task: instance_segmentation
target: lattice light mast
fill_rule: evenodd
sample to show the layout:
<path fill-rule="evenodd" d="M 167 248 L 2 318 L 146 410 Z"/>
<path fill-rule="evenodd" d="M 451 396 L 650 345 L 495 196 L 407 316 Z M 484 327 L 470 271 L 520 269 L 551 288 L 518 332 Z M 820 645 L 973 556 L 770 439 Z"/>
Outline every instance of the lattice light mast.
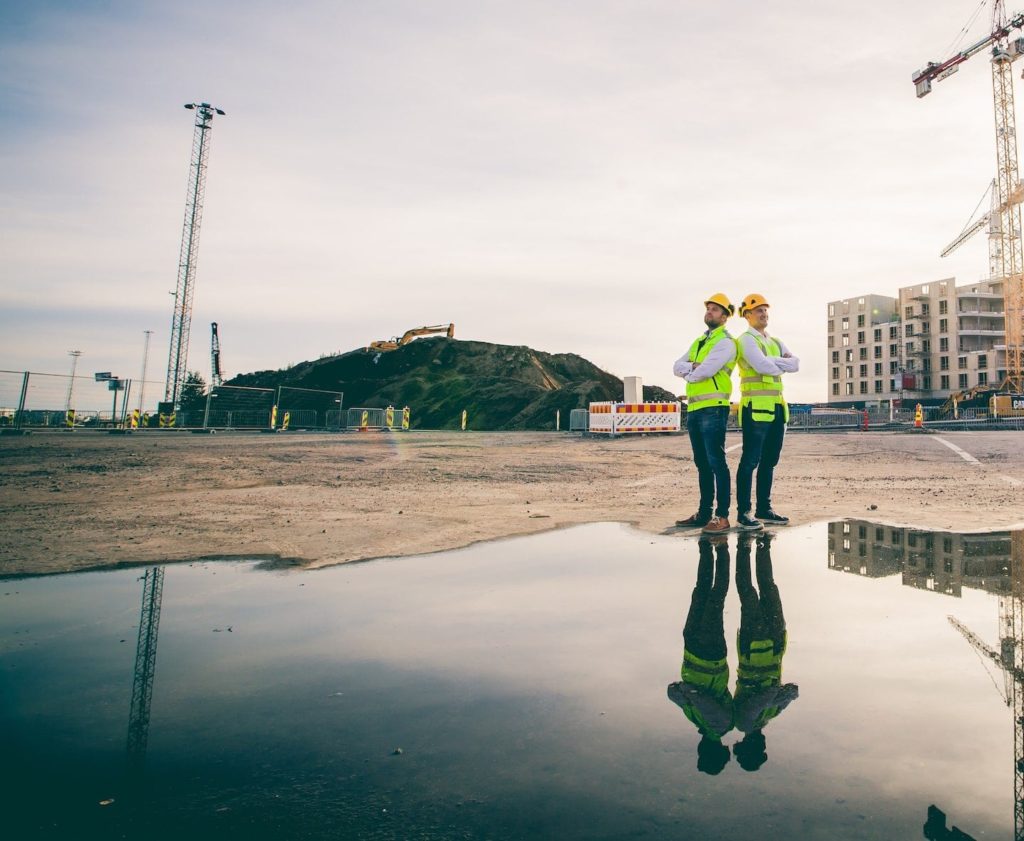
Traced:
<path fill-rule="evenodd" d="M 931 62 L 912 75 L 918 99 L 931 92 L 933 82 L 941 81 L 958 70 L 961 63 L 990 46 L 996 139 L 996 175 L 993 199 L 990 249 L 991 279 L 1003 281 L 1006 351 L 1006 377 L 1002 386 L 1016 393 L 1024 392 L 1024 251 L 1022 247 L 1020 202 L 1024 193 L 1020 184 L 1012 78 L 1012 63 L 1024 53 L 1024 37 L 1009 38 L 1010 32 L 1024 28 L 1024 15 L 1019 14 L 1007 20 L 1002 0 L 994 0 L 991 32 L 978 42 L 943 62 Z"/>
<path fill-rule="evenodd" d="M 188 103 L 185 108 L 196 112 L 195 128 L 192 149 L 176 290 L 174 294 L 174 311 L 172 320 L 165 394 L 165 401 L 178 406 L 187 370 L 187 361 L 200 228 L 202 215 L 213 115 L 225 115 L 224 111 L 207 103 Z"/>

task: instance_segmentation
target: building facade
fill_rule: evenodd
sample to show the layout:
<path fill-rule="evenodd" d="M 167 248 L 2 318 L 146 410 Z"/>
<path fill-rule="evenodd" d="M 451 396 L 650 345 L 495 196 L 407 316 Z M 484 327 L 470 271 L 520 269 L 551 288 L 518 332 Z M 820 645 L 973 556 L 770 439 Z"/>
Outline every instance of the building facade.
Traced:
<path fill-rule="evenodd" d="M 1005 377 L 1005 323 L 1002 281 L 985 281 L 957 286 L 953 277 L 934 282 L 899 288 L 897 297 L 869 295 L 828 303 L 828 402 L 835 405 L 855 407 L 902 400 L 932 404 L 942 402 L 953 393 L 981 385 L 998 385 Z"/>

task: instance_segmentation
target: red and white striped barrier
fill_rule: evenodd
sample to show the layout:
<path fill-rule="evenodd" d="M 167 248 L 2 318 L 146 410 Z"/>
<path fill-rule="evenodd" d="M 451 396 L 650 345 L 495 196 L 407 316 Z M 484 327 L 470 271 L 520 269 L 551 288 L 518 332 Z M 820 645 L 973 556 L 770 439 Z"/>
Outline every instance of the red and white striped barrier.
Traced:
<path fill-rule="evenodd" d="M 679 402 L 665 403 L 645 403 L 633 404 L 609 402 L 601 402 L 589 404 L 589 432 L 613 435 L 622 433 L 679 432 L 681 427 L 681 407 Z"/>

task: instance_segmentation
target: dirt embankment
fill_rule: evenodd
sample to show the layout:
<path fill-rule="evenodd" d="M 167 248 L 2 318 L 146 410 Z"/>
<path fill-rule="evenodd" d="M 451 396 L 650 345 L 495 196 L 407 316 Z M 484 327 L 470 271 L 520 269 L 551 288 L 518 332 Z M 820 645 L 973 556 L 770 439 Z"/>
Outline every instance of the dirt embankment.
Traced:
<path fill-rule="evenodd" d="M 414 432 L 401 434 L 283 435 L 198 435 L 142 433 L 124 437 L 86 434 L 40 434 L 0 439 L 0 575 L 45 573 L 128 564 L 212 558 L 284 558 L 313 567 L 379 556 L 415 554 L 464 546 L 477 541 L 596 521 L 622 521 L 659 534 L 696 509 L 696 474 L 685 435 L 608 440 L 553 433 Z M 969 531 L 1019 526 L 1024 520 L 1024 454 L 1019 433 L 945 434 L 980 463 L 970 463 L 930 435 L 870 433 L 790 435 L 776 476 L 774 505 L 796 523 L 850 517 L 931 528 Z M 728 454 L 734 469 L 739 449 Z"/>

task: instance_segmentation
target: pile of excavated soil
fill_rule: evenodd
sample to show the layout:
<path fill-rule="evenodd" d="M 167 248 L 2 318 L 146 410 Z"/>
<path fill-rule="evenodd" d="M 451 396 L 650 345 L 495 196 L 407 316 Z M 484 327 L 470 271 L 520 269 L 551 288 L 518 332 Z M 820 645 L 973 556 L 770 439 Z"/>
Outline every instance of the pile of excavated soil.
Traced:
<path fill-rule="evenodd" d="M 560 433 L 415 432 L 199 436 L 149 431 L 121 437 L 77 432 L 0 438 L 0 575 L 47 573 L 118 565 L 214 558 L 278 558 L 315 567 L 382 556 L 417 554 L 465 546 L 472 542 L 596 521 L 623 521 L 653 533 L 674 532 L 673 521 L 696 510 L 696 474 L 686 436 L 672 435 L 607 440 Z M 1024 520 L 1024 453 L 1020 432 L 930 435 L 867 432 L 843 434 L 789 434 L 776 478 L 773 506 L 797 523 L 850 517 L 898 525 L 966 531 L 1020 526 Z M 977 460 L 970 463 L 938 439 L 950 441 Z M 733 470 L 739 458 L 738 448 L 728 455 Z M 727 447 L 740 443 L 738 435 L 730 435 Z"/>

